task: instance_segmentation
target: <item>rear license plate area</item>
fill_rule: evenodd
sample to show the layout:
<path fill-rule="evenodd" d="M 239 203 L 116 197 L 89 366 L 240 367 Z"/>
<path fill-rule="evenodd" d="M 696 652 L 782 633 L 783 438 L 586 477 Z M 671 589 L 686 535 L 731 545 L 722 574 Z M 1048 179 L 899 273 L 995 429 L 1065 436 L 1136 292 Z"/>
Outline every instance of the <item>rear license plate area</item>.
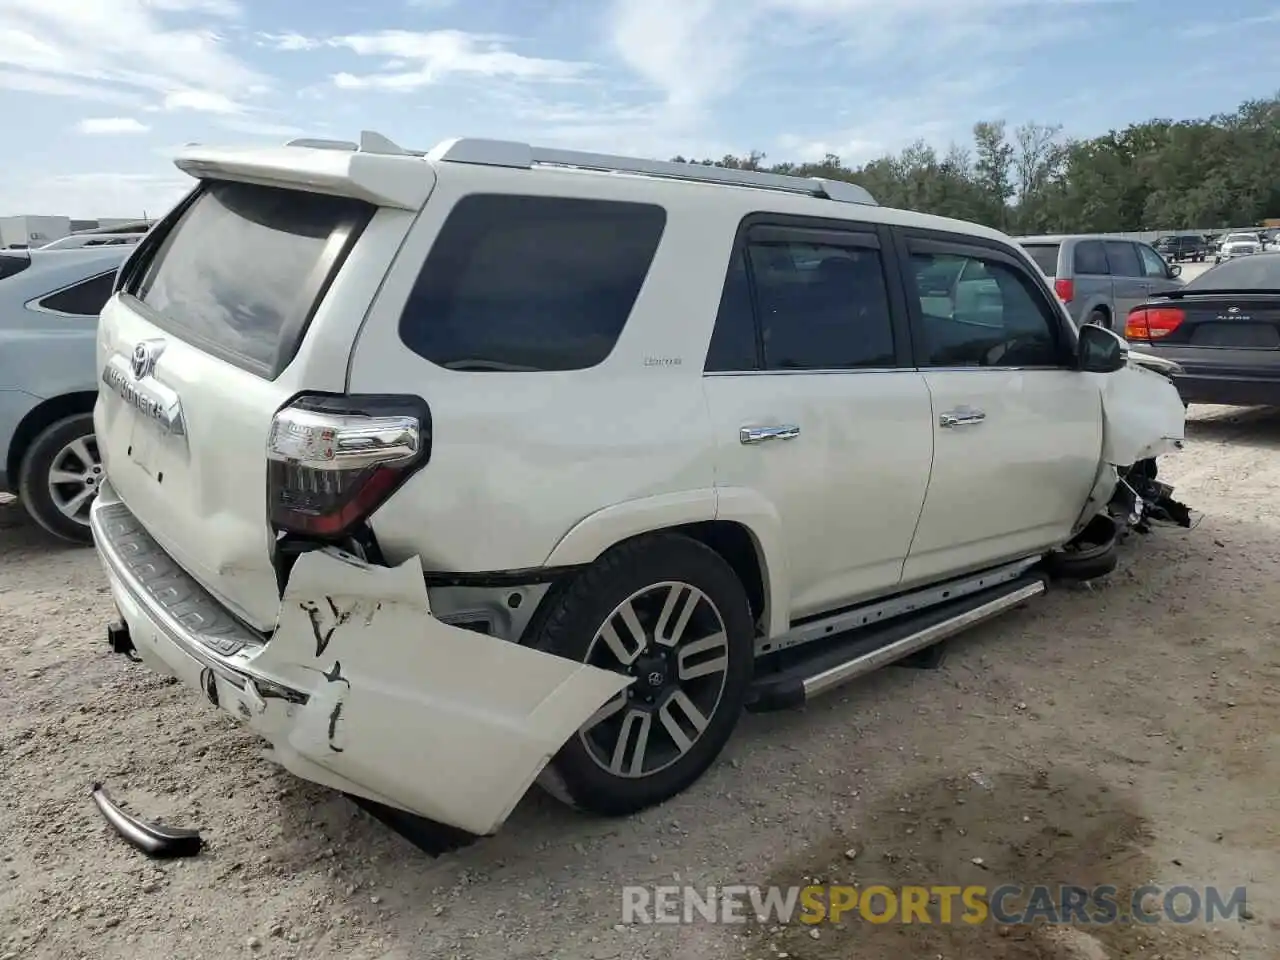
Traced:
<path fill-rule="evenodd" d="M 1280 349 L 1280 333 L 1274 325 L 1265 323 L 1211 323 L 1198 325 L 1190 343 L 1194 346 L 1235 348 L 1240 349 Z"/>
<path fill-rule="evenodd" d="M 160 432 L 153 424 L 136 417 L 130 429 L 128 452 L 129 459 L 151 477 L 156 477 L 158 473 L 155 463 L 159 452 Z"/>

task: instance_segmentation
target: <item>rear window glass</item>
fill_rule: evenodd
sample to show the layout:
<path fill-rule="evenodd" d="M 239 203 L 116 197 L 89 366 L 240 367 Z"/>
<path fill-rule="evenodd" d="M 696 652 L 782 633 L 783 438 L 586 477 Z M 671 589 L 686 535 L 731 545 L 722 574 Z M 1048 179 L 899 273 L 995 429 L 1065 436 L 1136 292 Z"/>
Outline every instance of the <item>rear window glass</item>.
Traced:
<path fill-rule="evenodd" d="M 462 198 L 451 211 L 424 264 L 401 318 L 400 335 L 408 347 L 425 359 L 449 369 L 475 371 L 547 371 L 587 369 L 601 362 L 612 350 L 635 304 L 665 227 L 666 213 L 662 207 L 635 203 L 550 197 L 476 194 Z"/>
<path fill-rule="evenodd" d="M 1102 243 L 1098 241 L 1082 241 L 1076 245 L 1074 255 L 1074 271 L 1076 275 L 1089 275 L 1106 276 L 1109 272 L 1108 262 Z"/>
<path fill-rule="evenodd" d="M 94 317 L 99 314 L 112 294 L 116 275 L 115 271 L 110 271 L 77 283 L 40 300 L 38 305 L 44 309 L 61 313 L 89 317 Z"/>
<path fill-rule="evenodd" d="M 1229 261 L 1214 267 L 1186 283 L 1184 290 L 1193 291 L 1228 290 L 1261 290 L 1272 291 L 1280 289 L 1280 254 L 1263 254 Z"/>
<path fill-rule="evenodd" d="M 205 185 L 169 233 L 131 292 L 154 312 L 157 326 L 243 368 L 273 379 L 292 359 L 314 308 L 353 241 L 373 213 L 374 207 L 360 201 L 288 189 L 212 180 Z"/>
<path fill-rule="evenodd" d="M 1025 245 L 1025 249 L 1042 272 L 1048 277 L 1052 278 L 1056 276 L 1060 246 L 1056 244 L 1035 244 L 1033 245 Z"/>

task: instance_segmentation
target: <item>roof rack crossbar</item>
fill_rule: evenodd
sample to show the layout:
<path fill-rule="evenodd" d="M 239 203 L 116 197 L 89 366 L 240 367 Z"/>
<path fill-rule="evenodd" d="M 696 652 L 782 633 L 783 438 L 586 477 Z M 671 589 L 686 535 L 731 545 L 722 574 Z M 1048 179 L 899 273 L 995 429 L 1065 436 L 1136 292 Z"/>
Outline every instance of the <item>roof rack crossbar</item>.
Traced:
<path fill-rule="evenodd" d="M 841 202 L 878 205 L 868 190 L 854 183 L 817 177 L 802 177 L 673 161 L 662 161 L 552 148 L 535 147 L 523 142 L 473 138 L 461 138 L 444 142 L 425 154 L 431 160 L 530 169 L 536 166 L 557 166 L 608 172 L 638 174 L 673 179 L 750 187 L 801 194 Z"/>

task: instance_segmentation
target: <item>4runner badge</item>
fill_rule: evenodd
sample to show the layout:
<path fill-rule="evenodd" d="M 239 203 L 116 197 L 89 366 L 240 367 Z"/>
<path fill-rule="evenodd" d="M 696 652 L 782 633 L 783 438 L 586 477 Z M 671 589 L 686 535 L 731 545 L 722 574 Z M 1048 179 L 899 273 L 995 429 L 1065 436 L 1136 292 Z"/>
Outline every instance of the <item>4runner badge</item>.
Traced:
<path fill-rule="evenodd" d="M 130 358 L 118 353 L 109 359 L 102 372 L 102 382 L 123 401 L 157 424 L 165 434 L 185 436 L 185 427 L 180 400 L 175 391 L 151 377 L 156 361 L 164 348 L 164 340 L 150 340 L 137 343 Z"/>

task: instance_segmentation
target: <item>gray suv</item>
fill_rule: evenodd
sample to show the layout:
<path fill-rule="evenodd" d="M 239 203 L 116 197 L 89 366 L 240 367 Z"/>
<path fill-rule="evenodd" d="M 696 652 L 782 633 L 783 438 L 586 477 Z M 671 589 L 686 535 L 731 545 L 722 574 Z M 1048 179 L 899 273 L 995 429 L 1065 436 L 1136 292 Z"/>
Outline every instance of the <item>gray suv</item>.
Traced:
<path fill-rule="evenodd" d="M 98 315 L 110 295 L 118 269 L 133 246 L 101 246 L 68 250 L 0 251 L 0 492 L 15 492 L 33 518 L 49 532 L 72 542 L 91 543 L 88 513 L 102 475 L 92 414 L 96 396 L 95 356 Z"/>
<path fill-rule="evenodd" d="M 1153 295 L 1181 288 L 1180 266 L 1168 264 L 1150 245 L 1124 238 L 1093 235 L 1059 235 L 1016 238 L 1053 284 L 1055 291 L 1076 324 L 1094 323 L 1123 334 L 1128 311 Z"/>

